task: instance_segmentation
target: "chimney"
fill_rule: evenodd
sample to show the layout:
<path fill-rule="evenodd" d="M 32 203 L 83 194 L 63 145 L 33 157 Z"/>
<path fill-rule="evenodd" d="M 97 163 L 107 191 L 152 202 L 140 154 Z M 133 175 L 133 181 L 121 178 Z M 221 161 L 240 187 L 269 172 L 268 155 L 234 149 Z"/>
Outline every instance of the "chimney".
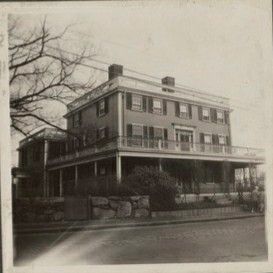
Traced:
<path fill-rule="evenodd" d="M 110 80 L 118 76 L 123 75 L 123 66 L 121 65 L 113 64 L 109 66 L 108 69 L 108 76 L 109 80 Z"/>
<path fill-rule="evenodd" d="M 174 88 L 175 84 L 175 78 L 167 76 L 163 78 L 162 79 L 161 81 L 163 85 L 173 86 Z M 174 90 L 172 89 L 166 88 L 162 88 L 162 91 L 167 92 L 174 92 Z"/>

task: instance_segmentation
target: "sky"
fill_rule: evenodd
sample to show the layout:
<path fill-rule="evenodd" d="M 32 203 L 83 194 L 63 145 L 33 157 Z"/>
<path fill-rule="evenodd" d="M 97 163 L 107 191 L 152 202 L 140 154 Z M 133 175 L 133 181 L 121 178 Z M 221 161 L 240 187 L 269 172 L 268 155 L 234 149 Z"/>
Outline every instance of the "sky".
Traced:
<path fill-rule="evenodd" d="M 258 1 L 189 1 L 125 2 L 116 3 L 93 3 L 83 10 L 79 4 L 72 9 L 63 6 L 52 9 L 47 14 L 48 22 L 53 31 L 59 31 L 69 24 L 71 25 L 61 47 L 75 53 L 84 45 L 95 50 L 96 54 L 95 58 L 108 63 L 117 63 L 134 70 L 161 78 L 168 75 L 175 77 L 177 83 L 213 94 L 230 98 L 230 104 L 233 111 L 231 115 L 231 126 L 233 145 L 265 148 L 264 135 L 268 126 L 267 119 L 266 106 L 268 67 L 267 60 L 271 51 L 271 39 L 268 35 L 270 26 L 268 22 L 268 14 L 263 5 L 259 6 Z M 41 14 L 25 14 L 20 11 L 20 16 L 23 26 L 28 28 L 33 26 L 41 21 Z M 85 72 L 93 75 L 97 84 L 107 80 L 107 74 L 102 72 L 91 69 Z M 13 136 L 13 161 L 16 165 L 16 150 L 20 136 Z M 90 61 L 89 64 L 108 69 L 106 65 Z M 125 70 L 125 74 L 143 77 Z M 63 107 L 59 115 L 66 113 Z"/>

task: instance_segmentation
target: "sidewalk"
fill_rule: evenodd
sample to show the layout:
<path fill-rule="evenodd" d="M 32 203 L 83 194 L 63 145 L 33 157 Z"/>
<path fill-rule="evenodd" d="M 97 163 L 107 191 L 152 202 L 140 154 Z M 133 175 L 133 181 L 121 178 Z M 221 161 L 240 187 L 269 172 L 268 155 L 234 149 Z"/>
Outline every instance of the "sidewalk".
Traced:
<path fill-rule="evenodd" d="M 228 213 L 224 215 L 216 216 L 195 216 L 179 218 L 175 217 L 148 218 L 130 219 L 117 219 L 97 220 L 79 221 L 71 222 L 46 223 L 24 224 L 17 224 L 13 227 L 16 235 L 22 234 L 45 233 L 56 232 L 70 232 L 91 230 L 112 229 L 116 228 L 137 227 L 151 226 L 168 225 L 178 224 L 193 223 L 213 221 L 218 221 L 227 220 L 248 218 L 253 217 L 261 217 L 265 215 L 261 213 L 255 213 L 241 212 L 239 213 Z"/>

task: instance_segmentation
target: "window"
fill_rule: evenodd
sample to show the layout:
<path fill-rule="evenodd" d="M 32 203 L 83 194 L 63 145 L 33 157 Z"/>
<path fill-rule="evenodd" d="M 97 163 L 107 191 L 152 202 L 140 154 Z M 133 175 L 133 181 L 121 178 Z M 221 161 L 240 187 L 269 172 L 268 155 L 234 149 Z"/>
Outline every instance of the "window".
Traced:
<path fill-rule="evenodd" d="M 182 117 L 188 117 L 188 108 L 186 104 L 181 104 L 179 105 L 180 115 Z"/>
<path fill-rule="evenodd" d="M 207 144 L 211 144 L 211 135 L 209 134 L 204 134 L 204 143 Z"/>
<path fill-rule="evenodd" d="M 224 121 L 224 115 L 222 111 L 218 111 L 217 109 L 217 122 L 223 123 Z"/>
<path fill-rule="evenodd" d="M 163 129 L 162 128 L 154 127 L 154 138 L 157 139 L 163 139 Z"/>
<path fill-rule="evenodd" d="M 143 135 L 143 126 L 141 125 L 132 125 L 132 136 L 135 137 L 142 137 Z"/>
<path fill-rule="evenodd" d="M 81 112 L 78 112 L 74 114 L 73 119 L 73 127 L 75 128 L 81 126 Z"/>
<path fill-rule="evenodd" d="M 162 101 L 159 99 L 155 99 L 154 97 L 153 102 L 153 112 L 156 113 L 162 113 Z"/>
<path fill-rule="evenodd" d="M 99 116 L 101 116 L 105 114 L 105 100 L 104 99 L 100 101 L 99 102 Z"/>
<path fill-rule="evenodd" d="M 221 145 L 225 145 L 225 136 L 221 135 L 217 136 L 219 137 L 219 144 Z"/>
<path fill-rule="evenodd" d="M 106 137 L 106 133 L 104 132 L 106 132 L 106 128 L 104 127 L 103 127 L 99 129 L 99 136 L 98 134 L 99 138 L 100 139 L 104 139 Z"/>
<path fill-rule="evenodd" d="M 202 119 L 205 120 L 209 120 L 210 119 L 209 116 L 209 109 L 207 108 L 203 108 L 202 111 Z"/>
<path fill-rule="evenodd" d="M 40 161 L 41 157 L 41 152 L 42 154 L 41 147 L 38 143 L 36 147 L 33 147 L 33 161 Z"/>
<path fill-rule="evenodd" d="M 141 111 L 142 109 L 142 96 L 138 95 L 134 95 L 136 94 L 132 95 L 132 110 L 136 110 Z"/>

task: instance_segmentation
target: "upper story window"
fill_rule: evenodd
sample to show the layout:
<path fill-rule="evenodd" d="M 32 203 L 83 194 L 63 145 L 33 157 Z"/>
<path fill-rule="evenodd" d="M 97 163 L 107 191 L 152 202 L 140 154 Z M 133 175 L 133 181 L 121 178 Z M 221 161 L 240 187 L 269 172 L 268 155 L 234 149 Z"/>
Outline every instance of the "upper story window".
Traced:
<path fill-rule="evenodd" d="M 22 166 L 24 166 L 28 165 L 28 157 L 27 148 L 26 150 L 25 148 L 21 150 L 21 156 L 22 162 Z"/>
<path fill-rule="evenodd" d="M 216 114 L 217 118 L 217 122 L 224 123 L 224 115 L 223 111 L 217 110 L 217 116 Z"/>
<path fill-rule="evenodd" d="M 97 116 L 99 117 L 103 116 L 108 113 L 108 98 L 104 98 L 97 102 L 96 106 L 97 110 L 96 108 L 97 112 Z"/>
<path fill-rule="evenodd" d="M 208 120 L 209 122 L 210 118 L 210 112 L 208 108 L 202 108 L 202 119 L 204 120 Z"/>
<path fill-rule="evenodd" d="M 158 127 L 154 127 L 154 138 L 157 139 L 163 139 L 163 128 Z"/>
<path fill-rule="evenodd" d="M 37 144 L 37 146 L 33 147 L 33 161 L 40 161 L 41 157 L 41 154 L 42 152 L 40 144 Z"/>
<path fill-rule="evenodd" d="M 142 111 L 143 107 L 142 106 L 142 96 L 134 94 L 132 96 L 132 105 L 131 109 L 134 110 Z"/>
<path fill-rule="evenodd" d="M 226 144 L 226 140 L 225 142 L 226 138 L 226 137 L 222 135 L 218 135 L 219 143 L 221 145 L 225 145 Z"/>
<path fill-rule="evenodd" d="M 204 143 L 207 144 L 211 144 L 212 142 L 212 138 L 210 134 L 204 134 Z"/>
<path fill-rule="evenodd" d="M 153 113 L 157 113 L 161 114 L 162 112 L 162 101 L 159 99 L 154 98 L 153 101 Z"/>
<path fill-rule="evenodd" d="M 135 137 L 142 137 L 143 135 L 143 127 L 144 126 L 140 125 L 133 124 L 132 127 L 132 136 Z"/>
<path fill-rule="evenodd" d="M 73 115 L 73 126 L 74 128 L 82 126 L 81 125 L 82 118 L 81 114 L 81 111 L 78 112 Z"/>

